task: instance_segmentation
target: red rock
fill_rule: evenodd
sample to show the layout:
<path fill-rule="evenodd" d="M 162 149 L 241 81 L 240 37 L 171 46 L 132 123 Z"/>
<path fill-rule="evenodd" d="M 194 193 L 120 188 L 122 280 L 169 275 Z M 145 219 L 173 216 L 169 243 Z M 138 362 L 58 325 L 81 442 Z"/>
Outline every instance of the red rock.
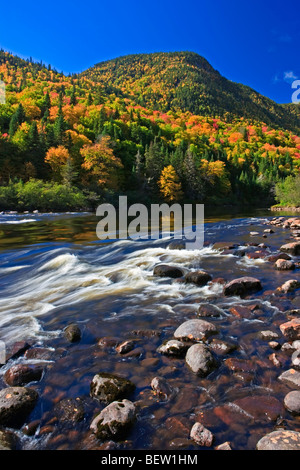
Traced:
<path fill-rule="evenodd" d="M 293 341 L 299 339 L 300 339 L 300 318 L 295 318 L 290 321 L 282 324 L 280 325 L 280 329 L 282 333 L 288 340 L 292 340 Z"/>
<path fill-rule="evenodd" d="M 243 306 L 234 306 L 229 309 L 230 313 L 240 318 L 244 318 L 248 319 L 251 318 L 252 314 L 251 309 L 247 307 Z"/>
<path fill-rule="evenodd" d="M 259 395 L 257 396 L 250 396 L 235 400 L 234 404 L 243 410 L 254 418 L 256 422 L 259 421 L 275 421 L 283 412 L 283 408 L 281 403 L 275 397 L 269 396 L 263 396 Z"/>

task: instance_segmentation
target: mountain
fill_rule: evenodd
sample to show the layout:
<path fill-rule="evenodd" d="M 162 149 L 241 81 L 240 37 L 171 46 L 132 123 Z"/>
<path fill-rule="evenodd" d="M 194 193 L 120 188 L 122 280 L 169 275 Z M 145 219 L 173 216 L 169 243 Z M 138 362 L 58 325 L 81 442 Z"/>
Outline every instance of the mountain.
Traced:
<path fill-rule="evenodd" d="M 209 64 L 207 60 L 193 52 L 173 52 L 171 53 L 159 53 L 130 55 L 99 63 L 83 72 L 80 76 L 102 85 L 106 90 L 131 99 L 142 106 L 166 112 L 170 110 L 177 112 L 183 112 L 188 111 L 196 115 L 225 117 L 229 119 L 236 117 L 257 120 L 287 129 L 300 130 L 300 117 L 299 106 L 286 106 L 278 104 L 247 86 L 233 82 L 225 78 Z"/>

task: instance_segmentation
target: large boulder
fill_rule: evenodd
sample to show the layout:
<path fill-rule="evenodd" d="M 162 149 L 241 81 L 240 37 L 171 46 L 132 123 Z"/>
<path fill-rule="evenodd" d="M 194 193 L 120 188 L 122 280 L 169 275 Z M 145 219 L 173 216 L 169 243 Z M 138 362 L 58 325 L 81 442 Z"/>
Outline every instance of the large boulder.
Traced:
<path fill-rule="evenodd" d="M 12 427 L 18 427 L 22 425 L 35 406 L 39 397 L 37 392 L 31 388 L 23 387 L 9 387 L 1 390 L 0 393 L 0 425 Z"/>
<path fill-rule="evenodd" d="M 215 357 L 207 346 L 199 343 L 200 344 L 195 344 L 190 347 L 187 352 L 185 360 L 190 369 L 196 374 L 201 377 L 205 377 L 218 367 L 218 362 Z"/>
<path fill-rule="evenodd" d="M 257 450 L 287 451 L 294 450 L 300 450 L 300 433 L 295 431 L 285 430 L 277 430 L 279 431 L 274 431 L 266 435 L 259 440 L 256 446 Z"/>
<path fill-rule="evenodd" d="M 249 277 L 245 276 L 247 277 L 243 277 L 236 279 L 235 279 L 226 284 L 224 288 L 224 295 L 227 296 L 233 296 L 237 295 L 241 296 L 246 295 L 249 293 L 260 291 L 262 288 L 261 282 L 257 279 L 252 277 Z"/>
<path fill-rule="evenodd" d="M 296 242 L 294 242 L 286 244 L 282 246 L 281 245 L 280 251 L 290 254 L 293 256 L 295 256 L 300 255 L 300 242 L 298 241 Z"/>
<path fill-rule="evenodd" d="M 129 430 L 136 420 L 136 410 L 135 406 L 130 400 L 125 399 L 121 401 L 114 401 L 101 411 L 99 415 L 95 417 L 91 424 L 90 428 L 95 435 L 100 439 L 116 439 L 123 438 L 128 430 Z"/>
<path fill-rule="evenodd" d="M 135 385 L 129 380 L 119 376 L 107 373 L 99 373 L 94 376 L 90 385 L 90 393 L 92 397 L 96 398 L 100 401 L 104 403 L 110 403 L 118 399 L 127 397 L 130 394 L 135 390 Z"/>
<path fill-rule="evenodd" d="M 154 267 L 153 274 L 155 276 L 162 277 L 179 278 L 183 276 L 183 271 L 179 268 L 175 266 L 172 266 L 164 264 L 161 264 Z"/>
<path fill-rule="evenodd" d="M 217 328 L 211 323 L 204 320 L 198 319 L 193 319 L 185 322 L 178 327 L 174 333 L 174 337 L 179 340 L 194 341 L 200 341 L 204 340 L 213 335 L 217 334 L 218 332 Z"/>

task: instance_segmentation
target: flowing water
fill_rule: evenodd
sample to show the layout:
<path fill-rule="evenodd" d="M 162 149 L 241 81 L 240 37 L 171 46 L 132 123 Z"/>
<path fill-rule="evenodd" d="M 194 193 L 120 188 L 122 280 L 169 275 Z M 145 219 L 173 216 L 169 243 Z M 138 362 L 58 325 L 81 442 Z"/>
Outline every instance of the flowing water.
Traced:
<path fill-rule="evenodd" d="M 102 444 L 90 434 L 89 426 L 93 418 L 104 406 L 89 396 L 90 381 L 97 372 L 110 372 L 129 378 L 137 387 L 130 398 L 139 405 L 138 421 L 120 448 L 147 449 L 196 449 L 188 435 L 195 420 L 200 420 L 214 433 L 216 445 L 229 440 L 234 449 L 253 449 L 258 439 L 267 432 L 274 430 L 280 419 L 284 419 L 290 429 L 299 430 L 299 421 L 282 409 L 276 414 L 273 409 L 262 412 L 260 416 L 240 407 L 235 401 L 247 397 L 270 397 L 280 404 L 289 389 L 277 380 L 283 368 L 274 365 L 268 358 L 273 352 L 266 341 L 258 340 L 258 331 L 269 329 L 280 333 L 279 325 L 287 320 L 282 311 L 300 307 L 300 297 L 295 294 L 284 298 L 274 295 L 274 290 L 290 278 L 290 274 L 276 272 L 272 264 L 260 258 L 254 259 L 213 249 L 214 242 L 235 242 L 241 250 L 248 242 L 267 243 L 269 253 L 276 253 L 290 234 L 280 227 L 266 239 L 261 237 L 272 214 L 264 210 L 243 214 L 205 215 L 205 247 L 200 250 L 169 250 L 167 240 L 144 242 L 124 241 L 102 242 L 96 238 L 97 218 L 90 214 L 0 214 L 0 337 L 8 349 L 17 341 L 25 340 L 34 346 L 50 348 L 53 354 L 41 363 L 46 367 L 42 380 L 29 385 L 39 392 L 40 399 L 28 421 L 40 421 L 36 434 L 29 437 L 18 431 L 24 449 L 83 449 L 98 448 Z M 174 330 L 187 319 L 196 318 L 198 306 L 207 301 L 221 307 L 222 317 L 209 319 L 219 328 L 218 339 L 235 343 L 238 347 L 235 351 L 219 357 L 220 367 L 204 379 L 195 376 L 187 367 L 184 360 L 161 355 L 157 349 L 164 341 L 173 337 Z M 214 279 L 223 278 L 229 280 L 246 275 L 257 277 L 262 281 L 263 292 L 243 299 L 222 296 L 223 284 L 218 281 L 203 287 L 153 276 L 153 267 L 160 262 L 179 266 L 187 270 L 202 269 L 209 272 Z M 56 405 L 66 398 L 80 398 L 85 408 L 84 419 L 75 424 L 57 419 Z M 149 385 L 154 376 L 165 377 L 176 392 L 169 400 L 159 400 Z M 68 344 L 62 331 L 69 323 L 78 323 L 83 336 L 79 343 Z M 229 313 L 232 306 L 257 304 L 257 313 L 250 318 L 239 318 Z M 230 357 L 247 360 L 251 366 L 248 370 L 233 372 L 224 361 Z M 135 339 L 135 349 L 126 355 L 119 355 L 113 346 L 125 339 Z M 0 369 L 1 387 L 5 387 L 2 374 L 15 362 L 40 363 L 40 359 L 20 357 Z M 288 368 L 289 356 L 283 354 L 281 366 Z M 259 236 L 251 237 L 250 232 L 259 232 Z"/>

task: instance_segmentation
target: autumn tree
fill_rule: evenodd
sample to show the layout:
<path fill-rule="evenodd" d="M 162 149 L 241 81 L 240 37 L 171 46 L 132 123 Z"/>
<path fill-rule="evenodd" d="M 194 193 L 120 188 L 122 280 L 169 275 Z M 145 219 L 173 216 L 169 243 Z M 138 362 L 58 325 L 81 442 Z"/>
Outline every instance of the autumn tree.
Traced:
<path fill-rule="evenodd" d="M 44 161 L 50 165 L 55 179 L 60 180 L 61 178 L 61 174 L 62 168 L 64 168 L 70 158 L 70 156 L 68 150 L 63 146 L 60 146 L 56 147 L 52 147 L 48 150 Z"/>
<path fill-rule="evenodd" d="M 80 152 L 84 160 L 82 166 L 82 167 L 87 173 L 90 179 L 95 181 L 104 188 L 110 188 L 117 189 L 119 182 L 119 177 L 118 170 L 122 169 L 123 167 L 120 159 L 115 156 L 111 144 L 111 140 L 109 136 L 102 136 L 99 141 L 92 145 L 84 145 Z"/>
<path fill-rule="evenodd" d="M 164 167 L 159 180 L 159 185 L 160 191 L 163 196 L 167 201 L 172 202 L 181 200 L 183 196 L 181 185 L 179 178 L 174 169 L 172 165 L 168 165 L 170 166 Z"/>

